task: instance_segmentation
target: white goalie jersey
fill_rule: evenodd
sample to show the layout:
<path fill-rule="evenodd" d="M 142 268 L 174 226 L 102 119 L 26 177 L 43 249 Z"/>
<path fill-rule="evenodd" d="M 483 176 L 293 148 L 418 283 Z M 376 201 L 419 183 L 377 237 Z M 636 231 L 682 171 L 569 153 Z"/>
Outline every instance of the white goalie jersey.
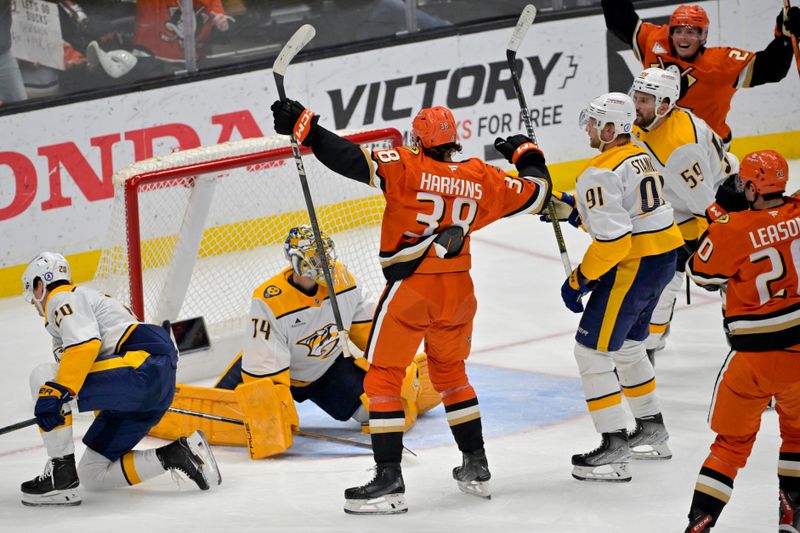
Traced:
<path fill-rule="evenodd" d="M 704 215 L 707 207 L 714 202 L 717 188 L 729 176 L 738 171 L 738 160 L 724 149 L 722 141 L 704 121 L 686 110 L 675 108 L 658 127 L 649 132 L 636 127 L 634 131 L 634 141 L 651 155 L 653 162 L 664 177 L 663 195 L 672 206 L 676 222 L 686 241 L 698 239 L 707 226 Z"/>
<path fill-rule="evenodd" d="M 314 381 L 321 377 L 342 353 L 342 338 L 338 333 L 327 287 L 318 283 L 315 294 L 306 294 L 290 283 L 292 268 L 288 267 L 255 289 L 253 295 L 242 356 L 242 371 L 253 377 L 273 376 L 289 369 L 292 385 L 300 385 Z M 344 328 L 350 330 L 355 326 L 371 324 L 375 305 L 356 284 L 352 275 L 347 271 L 346 282 L 336 285 L 337 300 Z"/>

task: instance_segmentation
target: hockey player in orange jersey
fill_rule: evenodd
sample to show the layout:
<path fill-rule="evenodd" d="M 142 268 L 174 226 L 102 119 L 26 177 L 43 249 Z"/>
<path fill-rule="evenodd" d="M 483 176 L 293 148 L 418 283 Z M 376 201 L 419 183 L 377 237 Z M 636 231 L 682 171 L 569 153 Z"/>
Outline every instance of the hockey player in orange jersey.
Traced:
<path fill-rule="evenodd" d="M 726 121 L 732 99 L 736 90 L 779 81 L 785 77 L 791 64 L 793 52 L 789 36 L 800 34 L 800 8 L 795 7 L 779 12 L 774 38 L 764 50 L 755 53 L 731 47 L 705 47 L 710 21 L 704 9 L 696 5 L 683 5 L 674 10 L 667 25 L 656 25 L 642 21 L 636 13 L 631 0 L 601 0 L 608 29 L 629 46 L 644 68 L 657 67 L 680 74 L 682 80 L 681 97 L 676 104 L 691 111 L 704 120 L 729 145 L 733 134 Z"/>
<path fill-rule="evenodd" d="M 750 209 L 725 215 L 713 222 L 690 263 L 687 273 L 698 284 L 713 289 L 727 283 L 725 322 L 729 329 L 732 350 L 723 364 L 714 389 L 709 419 L 711 428 L 718 434 L 697 478 L 686 532 L 697 533 L 708 530 L 715 525 L 723 508 L 730 498 L 738 470 L 744 466 L 754 443 L 762 414 L 774 395 L 782 440 L 778 461 L 780 531 L 797 532 L 800 525 L 800 325 L 797 318 L 800 313 L 799 269 L 800 265 L 800 199 L 784 195 L 789 168 L 784 158 L 774 150 L 751 152 L 742 160 L 739 174 Z"/>
<path fill-rule="evenodd" d="M 369 398 L 370 428 L 377 473 L 370 483 L 345 490 L 345 512 L 393 514 L 406 511 L 405 488 L 400 466 L 404 423 L 400 392 L 405 367 L 410 363 L 421 342 L 425 342 L 430 380 L 441 394 L 450 428 L 463 455 L 462 465 L 453 469 L 453 476 L 462 492 L 488 498 L 490 474 L 484 448 L 478 399 L 468 379 L 464 365 L 470 351 L 473 318 L 477 307 L 470 272 L 470 233 L 502 217 L 540 211 L 550 196 L 550 181 L 542 152 L 526 137 L 519 135 L 495 141 L 495 147 L 519 169 L 519 177 L 514 177 L 476 158 L 458 162 L 451 158 L 461 149 L 452 112 L 442 106 L 421 110 L 412 123 L 412 137 L 417 145 L 369 152 L 318 125 L 318 117 L 295 101 L 281 100 L 272 105 L 277 133 L 292 134 L 311 149 L 322 163 L 344 176 L 381 189 L 386 199 L 379 257 L 387 283 L 376 310 L 373 331 L 366 350 L 371 363 L 363 385 Z"/>

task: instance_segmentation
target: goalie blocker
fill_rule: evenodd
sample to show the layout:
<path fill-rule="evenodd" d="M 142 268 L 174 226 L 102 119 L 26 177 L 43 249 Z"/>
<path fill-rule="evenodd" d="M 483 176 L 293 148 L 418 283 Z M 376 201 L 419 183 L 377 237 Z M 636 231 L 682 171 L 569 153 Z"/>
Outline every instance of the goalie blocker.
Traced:
<path fill-rule="evenodd" d="M 209 415 L 230 421 L 209 419 L 173 411 L 168 411 L 157 425 L 150 430 L 149 435 L 166 439 L 173 439 L 191 434 L 195 430 L 202 430 L 210 444 L 232 446 L 247 446 L 251 459 L 259 459 L 282 453 L 293 444 L 293 431 L 299 430 L 299 419 L 289 387 L 275 383 L 269 378 L 263 378 L 239 385 L 233 390 L 178 384 L 171 408 Z M 428 411 L 441 402 L 440 396 L 433 388 L 427 373 L 427 356 L 420 352 L 408 368 L 403 384 L 403 401 L 406 418 L 406 430 L 414 424 L 418 415 Z"/>

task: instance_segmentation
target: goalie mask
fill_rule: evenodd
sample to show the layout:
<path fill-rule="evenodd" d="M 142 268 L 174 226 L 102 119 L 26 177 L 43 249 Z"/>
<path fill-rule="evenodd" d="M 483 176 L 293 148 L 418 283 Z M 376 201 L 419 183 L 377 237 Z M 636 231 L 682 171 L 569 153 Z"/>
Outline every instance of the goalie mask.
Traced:
<path fill-rule="evenodd" d="M 297 275 L 312 278 L 318 283 L 326 285 L 322 257 L 319 253 L 312 228 L 306 224 L 291 229 L 284 244 L 285 255 Z M 323 242 L 324 251 L 334 284 L 339 284 L 343 278 L 339 274 L 340 269 L 336 259 L 334 241 L 325 233 L 320 230 L 320 235 Z"/>
<path fill-rule="evenodd" d="M 64 256 L 58 253 L 50 252 L 43 252 L 34 258 L 29 264 L 25 270 L 22 277 L 23 291 L 23 296 L 28 303 L 42 303 L 46 291 L 43 291 L 41 298 L 36 298 L 34 294 L 37 279 L 41 279 L 45 287 L 57 281 L 71 281 L 70 267 Z"/>

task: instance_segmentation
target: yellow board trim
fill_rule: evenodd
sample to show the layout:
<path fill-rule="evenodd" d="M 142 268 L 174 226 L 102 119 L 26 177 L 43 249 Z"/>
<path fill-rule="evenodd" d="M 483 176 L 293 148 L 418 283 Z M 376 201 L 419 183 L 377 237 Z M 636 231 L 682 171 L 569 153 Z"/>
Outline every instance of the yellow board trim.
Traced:
<path fill-rule="evenodd" d="M 614 284 L 610 292 L 605 312 L 598 339 L 597 351 L 608 351 L 608 348 L 616 321 L 625 296 L 628 292 L 637 274 L 641 260 L 639 258 L 620 262 L 617 268 Z"/>
<path fill-rule="evenodd" d="M 749 152 L 761 149 L 772 149 L 778 151 L 787 159 L 800 159 L 800 131 L 791 131 L 737 138 L 732 141 L 731 150 L 740 160 Z M 547 164 L 555 190 L 570 191 L 575 189 L 575 181 L 580 172 L 588 163 L 588 159 Z M 93 279 L 101 254 L 100 249 L 66 255 L 71 268 L 74 283 L 79 283 Z M 22 293 L 21 277 L 27 265 L 27 263 L 0 268 L 0 297 L 16 296 Z M 290 219 L 299 215 L 293 213 L 260 219 L 271 222 L 280 217 Z M 271 235 L 273 242 L 279 242 L 275 235 Z M 377 214 L 379 222 L 382 212 L 382 207 Z M 256 228 L 269 225 L 257 223 Z M 299 212 L 301 216 L 308 217 L 304 212 Z M 281 235 L 279 240 L 282 241 L 285 235 Z M 238 225 L 229 225 L 231 229 Z"/>
<path fill-rule="evenodd" d="M 126 479 L 131 485 L 135 485 L 141 483 L 142 481 L 137 472 L 135 466 L 134 456 L 134 452 L 130 451 L 122 456 L 122 466 Z"/>

